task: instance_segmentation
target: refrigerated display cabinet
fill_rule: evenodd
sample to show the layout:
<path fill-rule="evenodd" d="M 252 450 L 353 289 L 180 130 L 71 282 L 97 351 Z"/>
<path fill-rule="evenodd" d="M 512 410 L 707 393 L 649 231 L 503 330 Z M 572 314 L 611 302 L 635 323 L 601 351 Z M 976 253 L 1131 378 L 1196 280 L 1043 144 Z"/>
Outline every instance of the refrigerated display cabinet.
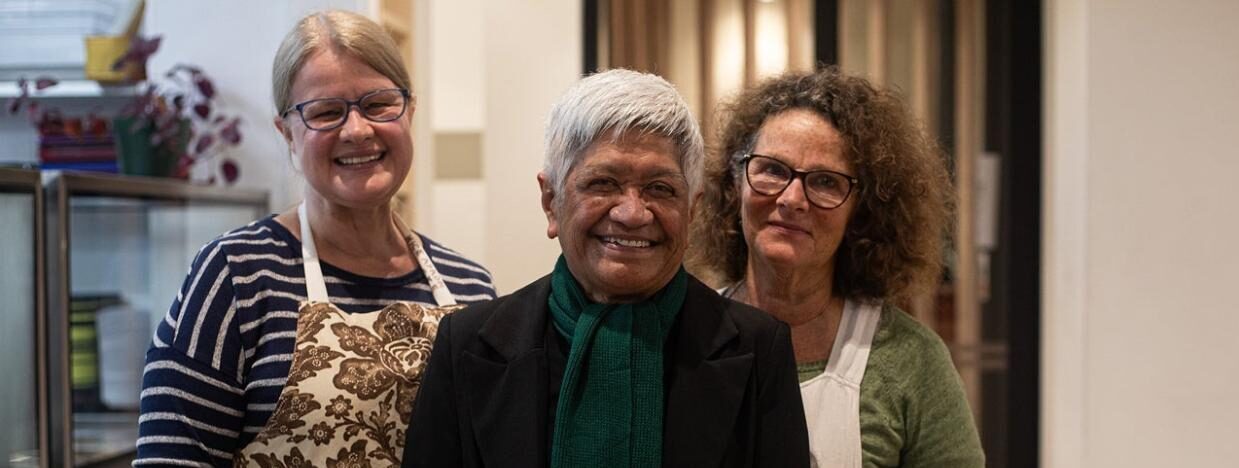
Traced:
<path fill-rule="evenodd" d="M 134 454 L 138 423 L 138 406 L 144 357 L 156 324 L 163 319 L 173 301 L 199 248 L 215 237 L 267 214 L 267 192 L 195 185 L 175 180 L 76 173 L 44 172 L 43 181 L 46 204 L 49 406 L 51 466 L 127 466 Z"/>
<path fill-rule="evenodd" d="M 43 342 L 44 332 L 43 257 L 37 253 L 42 252 L 42 196 L 39 171 L 0 168 L 0 232 L 0 263 L 5 269 L 0 275 L 0 296 L 3 300 L 0 316 L 0 377 L 0 419 L 10 428 L 0 432 L 0 465 L 15 467 L 48 467 L 48 445 L 46 360 Z"/>

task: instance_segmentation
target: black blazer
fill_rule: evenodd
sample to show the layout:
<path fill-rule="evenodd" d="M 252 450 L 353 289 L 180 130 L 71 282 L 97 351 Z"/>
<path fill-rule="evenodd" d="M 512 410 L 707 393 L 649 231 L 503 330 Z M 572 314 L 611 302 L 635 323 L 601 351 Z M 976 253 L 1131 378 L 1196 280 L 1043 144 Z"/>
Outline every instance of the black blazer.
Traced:
<path fill-rule="evenodd" d="M 809 467 L 808 437 L 788 326 L 757 309 L 721 297 L 691 276 L 683 306 L 668 337 L 663 452 L 664 467 Z M 512 294 L 453 313 L 443 318 L 410 420 L 403 462 L 404 467 L 544 467 L 549 465 L 549 391 L 546 343 L 550 279 L 548 275 Z"/>

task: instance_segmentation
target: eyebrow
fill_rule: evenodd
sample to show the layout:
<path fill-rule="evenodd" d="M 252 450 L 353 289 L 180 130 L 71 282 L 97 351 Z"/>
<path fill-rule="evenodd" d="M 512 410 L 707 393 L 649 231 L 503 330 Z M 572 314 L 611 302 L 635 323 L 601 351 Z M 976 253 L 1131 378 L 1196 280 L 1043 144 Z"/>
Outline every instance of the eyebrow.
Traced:
<path fill-rule="evenodd" d="M 750 156 L 759 156 L 777 160 L 781 163 L 798 171 L 805 172 L 827 171 L 839 173 L 845 173 L 850 172 L 842 168 L 833 168 L 825 166 L 815 167 L 817 168 L 812 167 L 805 169 L 799 168 L 784 160 L 782 156 L 774 153 L 768 153 L 750 152 Z"/>
<path fill-rule="evenodd" d="M 397 86 L 385 87 L 374 88 L 363 92 L 357 95 L 353 98 L 349 98 L 341 96 L 325 96 L 305 99 L 295 102 L 294 105 L 314 101 L 330 99 L 337 99 L 349 101 L 355 101 L 379 91 L 392 90 L 399 90 L 403 89 Z M 410 97 L 413 95 L 410 91 Z"/>
<path fill-rule="evenodd" d="M 634 172 L 617 165 L 607 164 L 603 164 L 587 168 L 582 168 L 583 174 L 592 175 L 607 174 L 605 175 L 624 174 L 629 174 Z M 669 178 L 686 181 L 687 179 L 681 170 L 665 170 L 661 169 L 646 174 L 642 174 L 641 178 L 646 180 L 664 178 Z"/>

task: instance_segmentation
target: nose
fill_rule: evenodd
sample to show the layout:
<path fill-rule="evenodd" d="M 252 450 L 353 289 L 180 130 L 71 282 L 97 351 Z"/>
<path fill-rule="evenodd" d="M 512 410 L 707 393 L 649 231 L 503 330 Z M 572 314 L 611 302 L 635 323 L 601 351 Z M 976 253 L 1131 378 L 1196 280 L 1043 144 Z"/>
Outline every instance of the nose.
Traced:
<path fill-rule="evenodd" d="M 653 214 L 647 207 L 645 201 L 641 198 L 639 190 L 636 188 L 624 191 L 618 203 L 611 208 L 609 215 L 612 220 L 628 228 L 638 228 L 650 224 L 653 220 Z"/>
<path fill-rule="evenodd" d="M 370 121 L 363 116 L 358 106 L 350 105 L 348 109 L 348 114 L 345 121 L 341 126 L 340 138 L 350 142 L 361 142 L 373 137 L 374 133 Z"/>
<path fill-rule="evenodd" d="M 808 203 L 803 184 L 803 177 L 795 177 L 783 191 L 778 196 L 777 202 L 780 207 L 784 207 L 795 210 L 808 210 Z"/>

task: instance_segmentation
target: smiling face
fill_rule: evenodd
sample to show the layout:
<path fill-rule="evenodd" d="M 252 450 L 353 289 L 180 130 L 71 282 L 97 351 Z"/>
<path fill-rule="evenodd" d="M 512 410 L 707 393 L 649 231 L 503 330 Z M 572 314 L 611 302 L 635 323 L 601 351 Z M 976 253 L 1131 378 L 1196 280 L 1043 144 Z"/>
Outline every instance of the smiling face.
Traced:
<path fill-rule="evenodd" d="M 543 173 L 538 178 L 542 191 L 542 205 L 548 219 L 548 237 L 559 239 L 567 265 L 590 299 L 602 303 L 621 303 L 638 301 L 649 297 L 668 284 L 680 267 L 686 249 L 690 217 L 690 196 L 685 177 L 675 157 L 675 147 L 669 138 L 640 134 L 617 139 L 603 136 L 588 148 L 566 177 L 562 193 L 556 194 Z"/>
<path fill-rule="evenodd" d="M 411 104 L 402 117 L 390 122 L 373 122 L 363 117 L 356 107 L 350 107 L 347 121 L 340 127 L 325 131 L 307 129 L 296 109 L 275 121 L 288 143 L 307 182 L 307 199 L 321 199 L 330 203 L 351 208 L 372 208 L 386 205 L 397 191 L 410 170 L 413 150 L 410 129 L 412 110 Z M 295 103 L 324 98 L 340 98 L 355 100 L 374 90 L 396 88 L 394 82 L 354 57 L 327 49 L 314 53 L 295 76 L 291 90 L 291 100 Z"/>
<path fill-rule="evenodd" d="M 811 204 L 805 197 L 802 178 L 797 178 L 781 193 L 769 196 L 754 192 L 740 173 L 737 178 L 741 197 L 741 223 L 745 241 L 749 248 L 748 271 L 761 267 L 833 275 L 834 257 L 855 207 L 855 194 L 839 207 L 827 210 Z M 802 109 L 792 109 L 768 117 L 759 130 L 753 153 L 772 157 L 800 171 L 828 170 L 855 175 L 844 154 L 844 141 L 838 132 L 825 118 L 814 112 Z"/>

